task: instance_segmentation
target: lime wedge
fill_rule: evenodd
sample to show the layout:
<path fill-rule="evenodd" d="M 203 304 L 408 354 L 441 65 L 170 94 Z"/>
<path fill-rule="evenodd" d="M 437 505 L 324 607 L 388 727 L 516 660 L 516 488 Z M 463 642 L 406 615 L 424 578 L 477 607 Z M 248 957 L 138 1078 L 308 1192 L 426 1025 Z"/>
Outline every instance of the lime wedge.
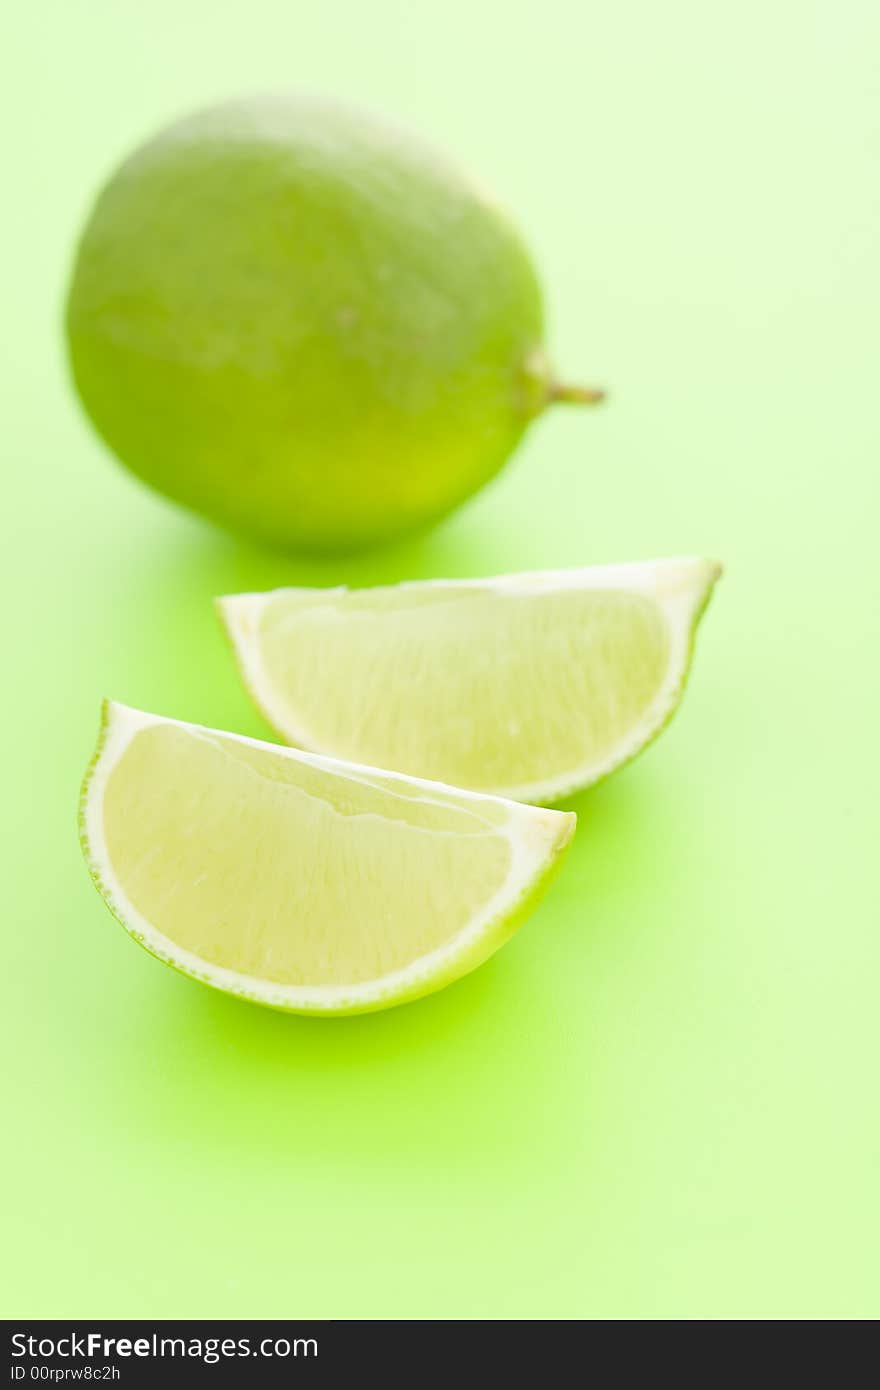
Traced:
<path fill-rule="evenodd" d="M 704 559 L 673 559 L 635 564 L 469 580 L 433 581 L 370 589 L 288 589 L 222 598 L 218 604 L 251 696 L 280 736 L 292 745 L 525 801 L 551 802 L 591 784 L 637 754 L 661 729 L 681 701 L 695 629 L 721 568 Z"/>
<path fill-rule="evenodd" d="M 81 818 L 84 852 L 98 890 L 121 923 L 147 950 L 191 977 L 265 1005 L 314 1014 L 356 1013 L 388 1007 L 434 991 L 473 969 L 508 939 L 533 904 L 574 831 L 575 817 L 287 749 L 107 703 L 95 756 L 84 783 Z"/>

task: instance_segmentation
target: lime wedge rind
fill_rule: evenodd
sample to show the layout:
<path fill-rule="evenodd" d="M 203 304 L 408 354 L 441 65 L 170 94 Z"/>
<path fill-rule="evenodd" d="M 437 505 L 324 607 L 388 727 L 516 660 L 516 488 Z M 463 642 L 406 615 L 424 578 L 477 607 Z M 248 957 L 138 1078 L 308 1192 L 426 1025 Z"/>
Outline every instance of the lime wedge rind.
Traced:
<path fill-rule="evenodd" d="M 94 883 L 111 912 L 128 934 L 152 955 L 187 976 L 216 989 L 271 1008 L 298 1013 L 329 1016 L 364 1013 L 404 1003 L 440 989 L 476 968 L 512 936 L 548 887 L 575 829 L 575 815 L 531 808 L 484 795 L 337 760 L 153 715 L 112 701 L 105 701 L 97 747 L 83 782 L 79 818 L 83 852 Z M 444 944 L 402 968 L 365 983 L 330 985 L 285 985 L 241 973 L 208 961 L 168 937 L 133 905 L 109 856 L 104 818 L 104 795 L 109 777 L 138 732 L 158 725 L 186 730 L 193 738 L 210 740 L 219 737 L 335 774 L 368 787 L 380 776 L 384 786 L 397 780 L 410 791 L 417 786 L 427 803 L 453 795 L 478 809 L 481 803 L 504 807 L 508 815 L 500 829 L 510 842 L 512 852 L 509 876 L 465 926 Z"/>
<path fill-rule="evenodd" d="M 398 592 L 460 589 L 501 595 L 538 596 L 574 590 L 637 595 L 652 601 L 665 624 L 669 642 L 667 662 L 662 681 L 638 720 L 599 757 L 575 764 L 564 772 L 523 782 L 510 779 L 480 789 L 519 802 L 550 805 L 598 782 L 634 758 L 664 730 L 680 704 L 691 666 L 696 630 L 722 568 L 717 561 L 696 557 L 676 558 L 564 570 L 531 572 L 480 579 L 409 581 L 393 587 Z M 287 743 L 304 750 L 339 756 L 350 755 L 316 737 L 280 690 L 265 664 L 259 623 L 268 606 L 284 596 L 333 598 L 353 593 L 383 593 L 389 590 L 351 591 L 345 585 L 321 590 L 294 588 L 226 596 L 215 601 L 245 687 L 270 727 Z M 358 672 L 353 668 L 350 679 L 357 681 Z"/>

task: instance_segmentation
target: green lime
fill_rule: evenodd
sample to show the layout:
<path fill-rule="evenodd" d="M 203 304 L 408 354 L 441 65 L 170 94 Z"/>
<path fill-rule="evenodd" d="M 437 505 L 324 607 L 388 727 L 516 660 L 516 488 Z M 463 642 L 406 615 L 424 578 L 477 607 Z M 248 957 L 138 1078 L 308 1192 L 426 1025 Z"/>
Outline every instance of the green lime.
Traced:
<path fill-rule="evenodd" d="M 551 400 L 597 400 L 602 393 L 559 385 L 546 361 L 541 291 L 528 252 L 507 217 L 487 193 L 423 142 L 376 117 L 310 96 L 245 98 L 192 116 L 166 129 L 124 161 L 99 196 L 79 244 L 68 300 L 67 323 L 74 379 L 96 429 L 124 463 L 152 487 L 223 524 L 281 545 L 318 550 L 363 546 L 428 523 L 461 502 L 499 470 L 529 424 Z"/>

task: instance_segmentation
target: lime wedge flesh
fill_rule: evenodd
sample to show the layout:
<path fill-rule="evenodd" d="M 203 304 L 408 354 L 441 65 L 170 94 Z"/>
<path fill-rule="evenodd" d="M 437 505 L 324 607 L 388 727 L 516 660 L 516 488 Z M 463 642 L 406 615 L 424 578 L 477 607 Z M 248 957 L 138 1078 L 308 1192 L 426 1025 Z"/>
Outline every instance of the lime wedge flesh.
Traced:
<path fill-rule="evenodd" d="M 504 576 L 486 580 L 434 581 L 371 589 L 289 589 L 221 598 L 218 604 L 251 695 L 280 736 L 293 745 L 527 801 L 551 801 L 588 785 L 637 753 L 660 729 L 675 710 L 684 688 L 695 627 L 721 569 L 715 562 L 699 559 L 676 559 L 600 568 Z"/>
<path fill-rule="evenodd" d="M 307 754 L 143 713 L 110 703 L 106 708 L 99 745 L 85 784 L 82 805 L 83 846 L 95 881 L 114 914 L 147 949 L 191 976 L 264 1004 L 303 1012 L 346 1013 L 381 1008 L 435 990 L 478 965 L 509 937 L 537 896 L 573 832 L 576 818 Z"/>

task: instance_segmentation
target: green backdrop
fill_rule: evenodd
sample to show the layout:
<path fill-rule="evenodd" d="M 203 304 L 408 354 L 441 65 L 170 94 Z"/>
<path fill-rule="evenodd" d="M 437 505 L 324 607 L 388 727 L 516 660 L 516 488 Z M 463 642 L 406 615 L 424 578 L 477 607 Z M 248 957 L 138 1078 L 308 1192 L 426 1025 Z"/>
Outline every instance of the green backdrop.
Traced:
<path fill-rule="evenodd" d="M 866 1317 L 879 1315 L 878 1240 L 877 589 L 878 11 L 874 0 L 745 0 L 740 4 L 467 0 L 241 0 L 45 0 L 17 13 L 6 76 L 3 363 L 5 721 L 2 1024 L 10 1096 L 2 1163 L 10 1316 Z M 215 593 L 286 583 L 364 583 L 681 554 L 707 552 L 728 566 L 701 633 L 690 690 L 675 724 L 642 760 L 574 803 L 582 822 L 563 876 L 525 930 L 482 970 L 437 997 L 383 1015 L 333 1023 L 282 1017 L 231 1001 L 177 976 L 134 948 L 92 890 L 75 836 L 78 782 L 92 748 L 101 696 L 254 735 L 267 733 L 239 688 L 209 601 Z M 526 228 L 546 277 L 556 358 L 569 375 L 608 383 L 614 398 L 601 413 L 556 412 L 538 425 L 503 478 L 425 539 L 355 561 L 309 565 L 246 547 L 155 498 L 115 467 L 81 419 L 66 380 L 58 320 L 71 245 L 96 183 L 134 142 L 186 108 L 241 89 L 307 84 L 380 106 L 450 146 L 497 188 Z"/>

